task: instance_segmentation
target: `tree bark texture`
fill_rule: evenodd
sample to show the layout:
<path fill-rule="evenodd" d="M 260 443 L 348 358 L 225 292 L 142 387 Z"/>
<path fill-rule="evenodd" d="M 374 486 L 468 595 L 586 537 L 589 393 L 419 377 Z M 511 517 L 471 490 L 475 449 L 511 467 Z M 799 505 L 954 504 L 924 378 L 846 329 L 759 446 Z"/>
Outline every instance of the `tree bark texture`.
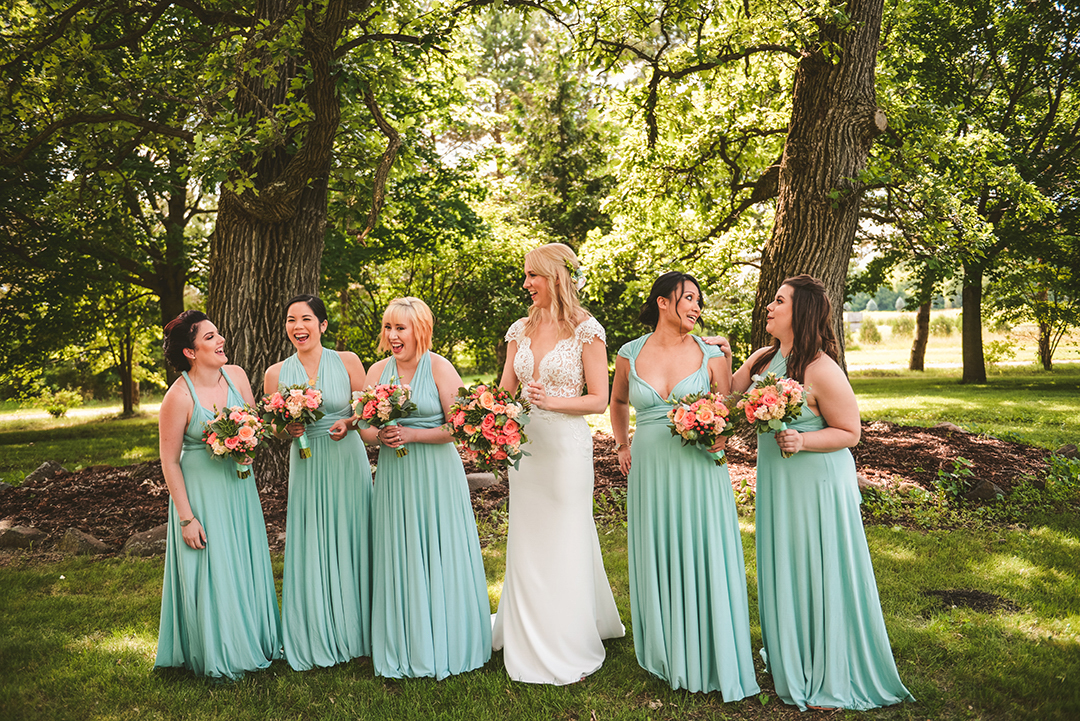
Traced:
<path fill-rule="evenodd" d="M 929 334 L 929 328 L 931 301 L 928 300 L 920 304 L 916 315 L 915 332 L 909 362 L 909 370 L 916 371 L 924 371 L 925 355 Z"/>
<path fill-rule="evenodd" d="M 1044 370 L 1050 372 L 1053 368 L 1052 363 L 1053 351 L 1052 328 L 1050 324 L 1041 320 L 1038 324 L 1038 351 L 1040 361 Z"/>
<path fill-rule="evenodd" d="M 856 231 L 863 186 L 859 179 L 873 141 L 885 128 L 885 115 L 877 108 L 874 78 L 884 0 L 849 0 L 846 7 L 851 23 L 844 29 L 821 22 L 821 43 L 804 51 L 795 73 L 792 114 L 780 167 L 779 192 L 772 234 L 764 248 L 753 316 L 752 341 L 754 348 L 770 343 L 765 329 L 766 307 L 785 278 L 807 272 L 824 282 L 833 306 L 835 327 L 843 361 L 843 299 L 848 266 Z M 833 59 L 825 52 L 831 48 Z"/>
<path fill-rule="evenodd" d="M 981 305 L 983 290 L 983 266 L 979 264 L 965 264 L 962 292 L 962 358 L 963 366 L 962 383 L 986 384 L 986 372 L 982 338 L 982 320 Z"/>
<path fill-rule="evenodd" d="M 237 97 L 237 116 L 250 118 L 253 125 L 268 117 L 269 110 L 284 100 L 291 81 L 303 68 L 310 75 L 303 96 L 314 115 L 293 153 L 282 143 L 258 156 L 241 160 L 240 168 L 254 174 L 255 189 L 236 194 L 223 187 L 215 229 L 211 238 L 208 313 L 225 337 L 229 360 L 245 369 L 258 396 L 265 368 L 292 353 L 284 332 L 285 302 L 297 293 L 317 293 L 327 220 L 328 182 L 334 138 L 340 121 L 340 107 L 333 74 L 334 49 L 343 29 L 348 10 L 344 0 L 332 0 L 321 7 L 309 7 L 301 44 L 291 59 L 276 65 L 277 82 L 256 63 L 256 70 L 241 77 Z M 287 477 L 285 454 L 269 452 L 260 456 L 255 465 L 264 482 L 275 482 Z M 272 31 L 294 10 L 289 0 L 260 0 L 256 19 L 267 22 Z M 260 57 L 256 36 L 251 37 L 241 55 Z"/>

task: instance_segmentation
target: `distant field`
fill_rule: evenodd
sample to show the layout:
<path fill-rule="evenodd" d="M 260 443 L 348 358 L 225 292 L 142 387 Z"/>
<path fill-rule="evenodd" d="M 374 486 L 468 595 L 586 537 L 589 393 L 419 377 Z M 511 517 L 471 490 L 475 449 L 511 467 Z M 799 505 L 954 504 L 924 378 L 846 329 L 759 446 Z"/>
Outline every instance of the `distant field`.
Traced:
<path fill-rule="evenodd" d="M 854 344 L 849 344 L 845 352 L 849 368 L 858 369 L 873 367 L 907 367 L 913 340 L 912 336 L 894 337 L 890 323 L 903 314 L 914 319 L 914 312 L 876 311 L 863 313 L 863 319 L 872 318 L 882 336 L 882 342 L 877 344 L 862 343 L 856 336 Z M 986 349 L 992 341 L 1009 343 L 1015 355 L 1005 360 L 1000 365 L 1020 363 L 1038 364 L 1036 327 L 1032 325 L 1022 325 L 1014 328 L 1007 334 L 984 329 L 983 340 Z M 960 333 L 955 329 L 949 336 L 931 335 L 926 349 L 925 362 L 928 367 L 960 364 L 962 360 Z M 1080 362 L 1080 332 L 1063 338 L 1054 357 L 1055 362 Z M 960 313 L 958 309 L 931 311 L 931 321 L 938 316 L 957 319 Z M 994 372 L 994 366 L 990 365 L 987 372 Z"/>

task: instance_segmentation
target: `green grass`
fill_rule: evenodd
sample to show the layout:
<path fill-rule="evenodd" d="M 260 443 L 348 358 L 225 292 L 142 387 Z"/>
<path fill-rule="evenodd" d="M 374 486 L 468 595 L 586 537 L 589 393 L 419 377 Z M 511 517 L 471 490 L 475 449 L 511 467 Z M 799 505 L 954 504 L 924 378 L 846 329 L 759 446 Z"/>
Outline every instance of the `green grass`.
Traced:
<path fill-rule="evenodd" d="M 905 425 L 930 426 L 946 421 L 997 437 L 1055 449 L 1080 437 L 1080 365 L 1063 365 L 1049 373 L 1027 367 L 1004 369 L 1000 374 L 989 376 L 987 384 L 977 385 L 960 384 L 960 370 L 940 370 L 917 373 L 909 371 L 859 371 L 851 373 L 851 381 L 858 400 L 863 420 L 886 420 Z"/>
<path fill-rule="evenodd" d="M 555 719 L 806 719 L 776 699 L 759 664 L 758 677 L 768 697 L 724 704 L 718 696 L 674 691 L 636 666 L 631 635 L 607 642 L 608 657 L 602 669 L 583 682 L 566 687 L 531 686 L 508 681 L 498 653 L 483 669 L 439 682 L 428 680 L 391 681 L 375 677 L 366 658 L 334 668 L 296 673 L 281 662 L 235 683 L 212 683 L 181 671 L 153 672 L 162 569 L 162 559 L 93 561 L 82 557 L 47 563 L 17 558 L 0 575 L 0 718 L 18 721 L 77 719 Z M 1075 516 L 1037 519 L 1025 530 L 916 532 L 879 526 L 867 529 L 884 611 L 901 677 L 919 701 L 870 712 L 836 712 L 829 719 L 1006 719 L 1052 721 L 1078 718 L 1080 703 L 1080 521 Z M 630 625 L 625 526 L 617 522 L 602 524 L 600 532 L 607 570 L 624 623 Z M 973 589 L 994 593 L 1015 604 L 1017 610 L 982 613 L 962 608 L 947 608 L 923 591 Z M 752 519 L 741 518 L 750 596 L 753 645 L 760 647 L 754 578 L 755 566 Z M 484 549 L 494 609 L 504 566 L 504 546 L 502 540 Z"/>
<path fill-rule="evenodd" d="M 73 471 L 93 465 L 104 464 L 118 466 L 153 460 L 159 458 L 158 445 L 157 415 L 145 413 L 131 418 L 100 416 L 91 418 L 23 419 L 0 421 L 0 479 L 15 485 L 20 483 L 25 475 L 47 460 L 56 461 Z"/>

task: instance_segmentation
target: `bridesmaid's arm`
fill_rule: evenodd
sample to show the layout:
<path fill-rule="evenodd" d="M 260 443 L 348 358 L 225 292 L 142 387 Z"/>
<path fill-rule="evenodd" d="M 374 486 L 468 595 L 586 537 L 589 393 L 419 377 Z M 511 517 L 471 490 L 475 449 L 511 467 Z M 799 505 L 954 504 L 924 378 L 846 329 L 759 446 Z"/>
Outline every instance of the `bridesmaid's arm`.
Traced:
<path fill-rule="evenodd" d="M 181 533 L 184 543 L 194 549 L 202 549 L 206 541 L 205 533 L 199 521 L 194 516 L 186 491 L 186 487 L 180 462 L 184 433 L 194 406 L 194 402 L 184 383 L 179 379 L 168 391 L 162 401 L 159 416 L 159 452 L 164 477 L 179 519 L 191 522 L 181 528 Z"/>
<path fill-rule="evenodd" d="M 731 391 L 737 393 L 745 393 L 753 383 L 751 375 L 751 369 L 756 361 L 761 355 L 769 350 L 772 346 L 766 346 L 754 352 L 733 375 L 731 385 Z"/>
<path fill-rule="evenodd" d="M 709 359 L 708 366 L 711 390 L 722 395 L 726 396 L 731 392 L 732 382 L 731 360 L 729 355 L 723 355 L 714 357 Z"/>
<path fill-rule="evenodd" d="M 818 357 L 807 367 L 805 381 L 811 395 L 810 406 L 825 420 L 827 427 L 820 430 L 802 433 L 792 429 L 775 434 L 781 450 L 793 453 L 801 451 L 821 452 L 825 453 L 855 446 L 861 438 L 861 422 L 856 398 L 847 378 L 840 367 L 824 353 L 819 353 Z"/>
<path fill-rule="evenodd" d="M 610 418 L 618 456 L 620 471 L 626 476 L 631 466 L 631 456 L 629 434 L 629 360 L 621 356 L 616 356 L 615 373 L 611 391 Z"/>
<path fill-rule="evenodd" d="M 280 377 L 280 371 L 283 365 L 283 361 L 275 364 L 269 367 L 264 375 L 264 384 L 263 391 L 264 395 L 270 395 L 277 391 Z M 291 438 L 303 434 L 303 424 L 295 424 L 300 426 L 300 432 L 295 434 L 286 430 L 289 426 L 278 428 L 276 425 L 270 426 L 273 430 L 274 437 L 281 439 Z"/>
<path fill-rule="evenodd" d="M 348 374 L 350 385 L 350 401 L 352 391 L 362 391 L 365 386 L 365 370 L 362 363 L 356 354 L 351 352 L 341 352 L 339 355 Z M 329 434 L 332 440 L 338 441 L 344 438 L 350 430 L 355 430 L 357 418 L 354 413 L 352 417 L 336 421 L 329 429 Z"/>
<path fill-rule="evenodd" d="M 518 342 L 515 340 L 508 342 L 506 359 L 499 383 L 502 388 L 512 394 L 516 393 L 520 383 L 514 368 L 514 360 L 516 356 L 518 347 Z"/>
<path fill-rule="evenodd" d="M 388 362 L 388 358 L 378 361 L 369 368 L 364 382 L 365 386 L 374 386 L 378 384 L 383 371 Z M 378 435 L 379 429 L 371 426 L 366 428 L 362 428 L 359 432 L 362 439 L 367 445 L 375 445 L 379 443 Z"/>
<path fill-rule="evenodd" d="M 599 338 L 595 338 L 582 346 L 582 361 L 587 392 L 583 395 L 571 398 L 547 396 L 541 383 L 529 383 L 530 389 L 539 390 L 540 398 L 532 404 L 542 409 L 572 415 L 585 415 L 603 413 L 608 404 L 608 382 L 606 346 Z"/>

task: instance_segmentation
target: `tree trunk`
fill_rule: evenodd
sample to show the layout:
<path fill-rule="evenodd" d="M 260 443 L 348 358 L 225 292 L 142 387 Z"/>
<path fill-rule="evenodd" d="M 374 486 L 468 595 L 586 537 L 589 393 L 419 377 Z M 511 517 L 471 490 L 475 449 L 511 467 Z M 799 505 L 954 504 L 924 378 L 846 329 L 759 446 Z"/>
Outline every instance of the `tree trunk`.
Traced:
<path fill-rule="evenodd" d="M 843 299 L 848 266 L 857 227 L 863 185 L 858 177 L 865 167 L 871 144 L 886 129 L 885 115 L 877 108 L 874 82 L 883 0 L 848 0 L 847 11 L 851 22 L 846 31 L 821 22 L 821 44 L 804 52 L 795 72 L 792 115 L 780 167 L 779 192 L 772 235 L 764 248 L 753 316 L 752 342 L 755 348 L 770 342 L 765 330 L 766 309 L 783 279 L 806 272 L 824 282 L 833 306 L 835 328 L 843 362 Z M 830 43 L 841 50 L 839 60 L 832 62 L 821 47 Z"/>
<path fill-rule="evenodd" d="M 916 371 L 924 371 L 925 353 L 928 341 L 931 301 L 927 300 L 919 306 L 916 316 L 916 324 L 914 338 L 909 361 L 909 370 Z"/>
<path fill-rule="evenodd" d="M 1038 338 L 1038 347 L 1039 359 L 1045 371 L 1052 371 L 1053 342 L 1052 337 L 1052 330 L 1051 325 L 1041 320 L 1038 324 L 1039 331 Z"/>
<path fill-rule="evenodd" d="M 982 265 L 965 263 L 962 293 L 962 354 L 963 368 L 962 383 L 986 384 L 986 374 L 982 335 L 981 310 L 983 271 Z"/>
<path fill-rule="evenodd" d="M 242 52 L 263 62 L 246 65 L 254 69 L 240 80 L 236 115 L 251 118 L 251 125 L 272 121 L 267 112 L 283 101 L 302 63 L 307 77 L 302 93 L 313 115 L 300 136 L 285 127 L 280 131 L 294 133 L 259 156 L 241 159 L 237 165 L 250 174 L 257 190 L 234 193 L 222 186 L 216 226 L 211 238 L 208 313 L 225 337 L 229 359 L 245 369 L 256 393 L 261 389 L 263 374 L 268 366 L 287 356 L 291 351 L 283 330 L 287 299 L 299 293 L 317 294 L 327 217 L 328 181 L 334 139 L 340 120 L 340 106 L 333 74 L 335 44 L 340 36 L 348 10 L 344 0 L 332 0 L 320 9 L 308 8 L 301 46 L 294 51 L 299 58 L 275 64 L 273 74 L 263 65 L 277 62 L 265 54 L 258 31 L 249 39 Z M 260 454 L 254 468 L 264 484 L 282 481 L 287 477 L 287 457 L 284 450 Z M 255 20 L 273 27 L 294 9 L 289 0 L 260 0 Z"/>
<path fill-rule="evenodd" d="M 178 183 L 168 197 L 168 211 L 165 223 L 165 251 L 163 260 L 153 262 L 156 277 L 159 285 L 155 290 L 159 299 L 162 327 L 185 310 L 184 297 L 188 272 L 184 241 L 185 230 L 188 222 L 188 187 L 186 183 Z M 166 363 L 167 382 L 170 386 L 180 375 Z M 178 167 L 181 163 L 179 159 L 172 159 L 172 167 Z"/>
<path fill-rule="evenodd" d="M 119 361 L 117 368 L 121 383 L 122 407 L 123 405 L 122 415 L 125 417 L 133 415 L 137 401 L 134 388 L 134 374 L 135 366 L 134 362 L 136 338 L 134 330 L 129 327 L 124 332 L 117 344 L 119 355 Z"/>

